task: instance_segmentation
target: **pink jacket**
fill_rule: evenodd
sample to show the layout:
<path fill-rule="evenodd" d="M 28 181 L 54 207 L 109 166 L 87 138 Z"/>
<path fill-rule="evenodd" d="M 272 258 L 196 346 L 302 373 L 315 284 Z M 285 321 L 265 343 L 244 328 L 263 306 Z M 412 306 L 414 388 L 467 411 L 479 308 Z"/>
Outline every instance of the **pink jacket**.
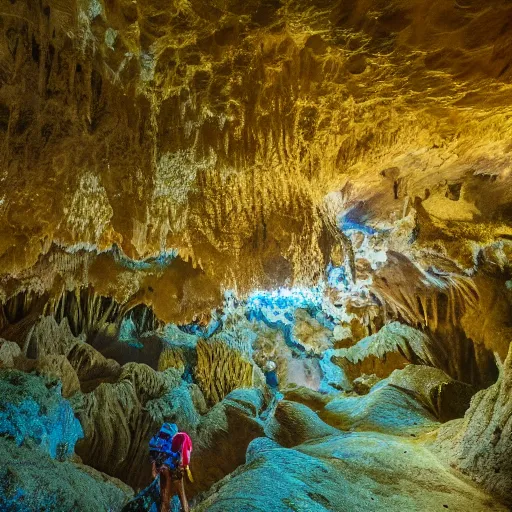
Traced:
<path fill-rule="evenodd" d="M 182 457 L 182 463 L 185 467 L 189 465 L 190 460 L 190 456 L 192 449 L 192 442 L 190 438 L 185 432 L 179 432 L 173 436 L 171 449 L 175 452 L 180 452 Z"/>

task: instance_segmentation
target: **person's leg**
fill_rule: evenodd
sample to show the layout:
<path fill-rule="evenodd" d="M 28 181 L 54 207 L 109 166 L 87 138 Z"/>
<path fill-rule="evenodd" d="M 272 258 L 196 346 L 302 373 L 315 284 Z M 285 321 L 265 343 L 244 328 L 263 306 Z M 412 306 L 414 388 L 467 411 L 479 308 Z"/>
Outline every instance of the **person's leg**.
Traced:
<path fill-rule="evenodd" d="M 168 468 L 165 467 L 160 469 L 160 493 L 161 501 L 160 512 L 170 512 L 170 504 L 172 493 L 172 484 L 171 479 L 170 472 Z"/>
<path fill-rule="evenodd" d="M 189 512 L 189 506 L 188 501 L 185 494 L 184 482 L 184 478 L 181 478 L 181 479 L 174 481 L 173 484 L 175 490 L 179 497 L 182 509 L 182 512 Z"/>

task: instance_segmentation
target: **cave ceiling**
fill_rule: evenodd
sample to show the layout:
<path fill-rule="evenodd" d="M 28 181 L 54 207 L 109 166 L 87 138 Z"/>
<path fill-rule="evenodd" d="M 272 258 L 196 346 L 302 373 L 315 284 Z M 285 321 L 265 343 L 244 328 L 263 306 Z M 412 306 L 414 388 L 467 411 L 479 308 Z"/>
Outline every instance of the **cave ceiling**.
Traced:
<path fill-rule="evenodd" d="M 88 286 L 123 303 L 147 303 L 168 321 L 219 303 L 221 291 L 232 287 L 242 294 L 253 288 L 316 283 L 329 262 L 352 251 L 339 223 L 354 222 L 389 234 L 389 247 L 421 262 L 470 269 L 475 263 L 475 250 L 512 237 L 512 192 L 510 171 L 512 156 L 512 7 L 509 1 L 459 0 L 309 0 L 214 0 L 0 0 L 0 297 L 4 300 L 23 289 L 57 295 L 65 288 Z M 165 297 L 165 308 L 152 297 Z"/>

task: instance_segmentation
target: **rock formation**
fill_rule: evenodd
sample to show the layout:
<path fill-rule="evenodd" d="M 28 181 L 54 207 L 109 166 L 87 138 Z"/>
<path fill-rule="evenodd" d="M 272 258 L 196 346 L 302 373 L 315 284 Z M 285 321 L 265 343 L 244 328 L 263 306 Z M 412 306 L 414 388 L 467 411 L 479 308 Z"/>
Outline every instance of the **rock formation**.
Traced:
<path fill-rule="evenodd" d="M 0 506 L 4 510 L 14 511 L 33 510 L 56 510 L 67 512 L 78 510 L 119 510 L 131 496 L 133 491 L 120 481 L 109 477 L 79 463 L 55 461 L 46 454 L 23 446 L 19 447 L 8 441 L 0 438 L 0 453 L 3 463 L 0 472 Z"/>
<path fill-rule="evenodd" d="M 510 233 L 506 220 L 509 197 L 507 188 L 509 63 L 508 2 L 498 1 L 491 12 L 481 3 L 424 6 L 420 0 L 407 6 L 376 2 L 370 10 L 342 4 L 267 3 L 258 1 L 241 8 L 233 3 L 211 6 L 206 2 L 169 5 L 168 9 L 146 0 L 136 5 L 50 1 L 38 6 L 20 0 L 4 6 L 1 62 L 4 72 L 2 110 L 3 162 L 1 212 L 5 232 L 1 258 L 4 273 L 19 277 L 6 284 L 3 292 L 8 298 L 14 289 L 53 292 L 59 275 L 121 297 L 126 292 L 132 301 L 151 303 L 162 312 L 159 296 L 166 294 L 169 309 L 194 303 L 209 307 L 216 281 L 246 289 L 292 278 L 312 280 L 341 246 L 350 261 L 349 238 L 337 231 L 333 218 L 348 210 L 347 222 L 400 221 L 404 230 L 411 215 L 421 227 L 417 235 L 427 247 L 443 243 L 447 254 L 471 267 L 471 241 L 485 242 Z M 168 259 L 177 258 L 166 275 L 157 276 L 161 248 Z M 136 274 L 131 295 L 126 276 Z M 38 278 L 44 265 L 45 279 Z"/>
<path fill-rule="evenodd" d="M 470 406 L 463 419 L 455 420 L 443 426 L 440 431 L 435 444 L 436 451 L 449 459 L 451 464 L 470 476 L 485 487 L 489 492 L 502 498 L 507 504 L 512 505 L 512 464 L 511 460 L 512 396 L 511 392 L 512 378 L 512 346 L 505 361 L 498 381 L 488 389 L 481 391 L 474 396 Z"/>
<path fill-rule="evenodd" d="M 3 463 L 0 472 L 0 505 L 3 510 L 59 510 L 66 511 L 91 509 L 95 507 L 99 510 L 117 509 L 130 497 L 131 491 L 128 486 L 79 463 L 73 461 L 75 444 L 83 435 L 82 427 L 74 416 L 71 405 L 60 396 L 60 384 L 55 385 L 46 379 L 11 370 L 3 370 L 0 375 L 0 452 Z"/>
<path fill-rule="evenodd" d="M 195 371 L 195 377 L 206 399 L 212 403 L 217 403 L 232 391 L 237 388 L 252 387 L 253 383 L 253 366 L 249 361 L 245 361 L 242 354 L 232 349 L 224 343 L 215 341 L 209 343 L 202 340 L 197 344 L 197 365 Z"/>
<path fill-rule="evenodd" d="M 340 434 L 336 436 L 318 440 L 289 449 L 263 438 L 256 439 L 249 447 L 246 464 L 229 477 L 213 487 L 209 496 L 195 509 L 199 511 L 236 511 L 245 509 L 259 511 L 268 510 L 269 505 L 274 510 L 283 512 L 295 509 L 328 510 L 360 510 L 369 511 L 385 508 L 389 510 L 411 509 L 424 510 L 435 508 L 461 511 L 471 509 L 477 511 L 499 510 L 506 511 L 505 507 L 493 502 L 491 498 L 451 473 L 449 467 L 444 466 L 425 448 L 410 441 L 374 433 Z M 259 492 L 253 496 L 243 490 L 257 488 Z"/>

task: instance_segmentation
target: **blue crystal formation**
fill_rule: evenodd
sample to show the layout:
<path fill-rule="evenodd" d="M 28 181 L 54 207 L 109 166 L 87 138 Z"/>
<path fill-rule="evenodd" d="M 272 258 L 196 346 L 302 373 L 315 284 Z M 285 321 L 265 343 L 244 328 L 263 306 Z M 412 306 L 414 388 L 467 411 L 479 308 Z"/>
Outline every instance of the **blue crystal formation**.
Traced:
<path fill-rule="evenodd" d="M 0 371 L 0 435 L 14 440 L 18 446 L 25 445 L 36 445 L 54 459 L 61 460 L 66 460 L 73 454 L 76 441 L 84 436 L 80 422 L 74 415 L 73 409 L 68 401 L 61 396 L 61 384 L 52 382 L 42 377 L 32 374 L 27 374 L 14 370 Z"/>

